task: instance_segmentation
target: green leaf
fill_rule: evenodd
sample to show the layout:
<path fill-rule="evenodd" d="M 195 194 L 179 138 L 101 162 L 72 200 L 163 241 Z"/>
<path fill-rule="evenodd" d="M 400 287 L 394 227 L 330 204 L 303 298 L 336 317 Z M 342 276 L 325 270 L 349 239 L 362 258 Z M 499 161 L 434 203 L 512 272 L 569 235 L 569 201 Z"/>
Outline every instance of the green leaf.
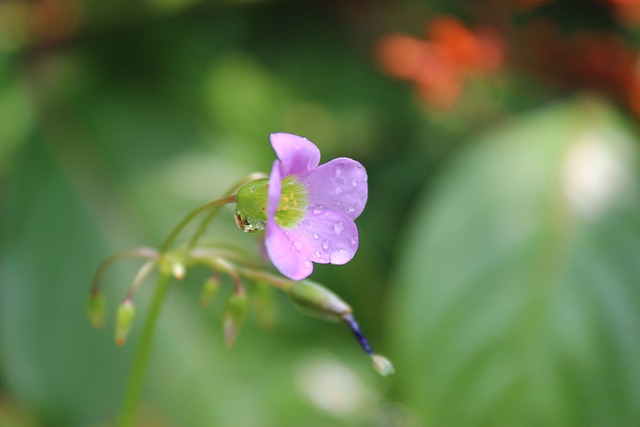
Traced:
<path fill-rule="evenodd" d="M 395 360 L 397 371 L 396 397 L 411 407 L 428 426 L 569 426 L 638 425 L 640 418 L 640 216 L 635 159 L 638 155 L 637 142 L 614 111 L 593 100 L 581 99 L 573 103 L 552 107 L 521 119 L 478 140 L 444 174 L 424 200 L 410 224 L 399 267 L 392 311 Z"/>

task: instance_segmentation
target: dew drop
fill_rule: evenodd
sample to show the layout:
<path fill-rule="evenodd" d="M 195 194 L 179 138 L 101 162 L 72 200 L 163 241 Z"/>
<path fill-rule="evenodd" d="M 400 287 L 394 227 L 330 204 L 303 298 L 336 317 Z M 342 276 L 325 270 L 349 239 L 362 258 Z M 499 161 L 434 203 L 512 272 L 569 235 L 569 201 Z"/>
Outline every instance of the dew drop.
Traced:
<path fill-rule="evenodd" d="M 345 166 L 345 164 L 343 163 L 338 163 L 335 167 L 335 171 L 337 176 L 338 175 L 344 170 Z"/>
<path fill-rule="evenodd" d="M 341 186 L 345 184 L 345 179 L 343 177 L 339 176 L 335 178 L 334 182 L 337 186 Z"/>
<path fill-rule="evenodd" d="M 326 250 L 330 248 L 330 244 L 328 240 L 324 240 L 322 244 L 322 248 Z"/>
<path fill-rule="evenodd" d="M 301 251 L 302 247 L 301 243 L 298 241 L 294 241 L 293 245 L 297 251 Z"/>
<path fill-rule="evenodd" d="M 351 244 L 353 245 L 357 245 L 358 243 L 358 238 L 356 237 L 352 237 L 350 240 Z"/>
<path fill-rule="evenodd" d="M 343 222 L 341 221 L 339 221 L 335 223 L 333 227 L 334 231 L 336 234 L 340 234 L 345 228 L 345 226 Z"/>
<path fill-rule="evenodd" d="M 337 208 L 340 208 L 342 204 L 342 201 L 338 200 L 334 202 L 334 206 Z"/>
<path fill-rule="evenodd" d="M 331 263 L 336 264 L 343 264 L 349 261 L 350 260 L 350 256 L 348 252 L 344 249 L 341 248 L 336 250 L 331 253 L 330 257 Z"/>
<path fill-rule="evenodd" d="M 323 213 L 325 209 L 324 205 L 320 204 L 316 205 L 314 205 L 312 209 L 313 214 L 314 214 L 318 215 Z"/>
<path fill-rule="evenodd" d="M 256 189 L 255 185 L 251 185 L 249 188 L 249 192 L 252 193 L 254 193 Z"/>
<path fill-rule="evenodd" d="M 323 255 L 320 251 L 316 250 L 314 253 L 314 255 L 315 259 L 319 261 L 323 261 L 324 259 Z"/>
<path fill-rule="evenodd" d="M 304 263 L 307 268 L 312 267 L 312 265 L 311 261 L 307 260 Z"/>
<path fill-rule="evenodd" d="M 360 182 L 356 179 L 353 179 L 352 182 L 352 184 L 354 187 L 358 185 L 359 183 Z"/>
<path fill-rule="evenodd" d="M 313 233 L 312 236 L 314 240 L 318 240 L 320 236 L 318 233 Z"/>
<path fill-rule="evenodd" d="M 348 214 L 352 214 L 354 213 L 356 209 L 354 205 L 350 205 L 346 210 L 346 211 Z"/>

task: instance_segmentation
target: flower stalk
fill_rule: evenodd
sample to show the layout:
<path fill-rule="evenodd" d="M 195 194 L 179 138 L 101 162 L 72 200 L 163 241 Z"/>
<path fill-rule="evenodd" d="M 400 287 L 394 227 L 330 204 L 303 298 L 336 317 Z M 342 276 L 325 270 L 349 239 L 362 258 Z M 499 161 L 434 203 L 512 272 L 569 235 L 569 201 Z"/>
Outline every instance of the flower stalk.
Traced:
<path fill-rule="evenodd" d="M 147 247 L 136 248 L 116 254 L 106 259 L 97 269 L 86 305 L 87 312 L 93 327 L 102 326 L 106 304 L 101 288 L 102 277 L 108 267 L 120 260 L 134 257 L 147 259 L 138 271 L 123 301 L 116 311 L 115 340 L 118 346 L 124 345 L 130 333 L 136 313 L 134 299 L 136 292 L 152 271 L 157 268 L 159 272 L 151 304 L 144 318 L 118 422 L 119 427 L 131 427 L 135 424 L 136 410 L 140 399 L 158 317 L 172 279 L 183 280 L 189 267 L 199 265 L 211 269 L 211 275 L 204 284 L 200 299 L 201 306 L 208 306 L 221 288 L 220 273 L 231 278 L 233 289 L 226 302 L 223 313 L 223 334 L 226 345 L 230 347 L 235 343 L 246 317 L 248 305 L 243 279 L 256 286 L 256 306 L 268 313 L 270 295 L 264 285 L 272 286 L 288 294 L 293 303 L 305 313 L 323 319 L 341 322 L 347 325 L 362 348 L 371 357 L 374 368 L 383 376 L 394 372 L 388 359 L 374 353 L 352 314 L 352 308 L 334 292 L 307 278 L 313 269 L 312 263 L 344 264 L 353 257 L 358 247 L 358 232 L 354 221 L 364 209 L 368 194 L 366 170 L 355 160 L 342 157 L 319 166 L 320 152 L 316 146 L 304 138 L 288 134 L 271 134 L 271 143 L 279 159 L 274 162 L 270 175 L 252 174 L 234 184 L 223 196 L 191 211 L 173 228 L 158 250 Z M 261 264 L 237 250 L 220 245 L 212 246 L 199 243 L 201 238 L 224 204 L 236 203 L 234 215 L 238 226 L 245 232 L 264 231 L 264 248 L 271 261 L 284 277 L 266 272 Z M 177 238 L 199 217 L 199 222 L 185 244 L 176 247 Z M 264 315 L 266 325 L 276 316 Z M 264 299 L 259 301 L 260 291 Z"/>

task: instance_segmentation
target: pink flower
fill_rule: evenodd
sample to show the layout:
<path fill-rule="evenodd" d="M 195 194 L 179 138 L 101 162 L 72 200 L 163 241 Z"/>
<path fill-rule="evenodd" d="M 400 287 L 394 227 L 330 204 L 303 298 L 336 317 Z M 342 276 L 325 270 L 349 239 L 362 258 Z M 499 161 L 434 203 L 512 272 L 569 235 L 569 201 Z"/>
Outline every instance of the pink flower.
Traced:
<path fill-rule="evenodd" d="M 354 221 L 363 211 L 368 196 L 367 175 L 363 166 L 357 161 L 347 158 L 338 158 L 319 166 L 320 150 L 306 138 L 284 133 L 275 133 L 269 138 L 279 159 L 274 162 L 269 179 L 265 243 L 268 256 L 279 271 L 285 276 L 293 280 L 303 280 L 313 272 L 313 263 L 345 264 L 353 258 L 358 247 L 358 231 Z"/>

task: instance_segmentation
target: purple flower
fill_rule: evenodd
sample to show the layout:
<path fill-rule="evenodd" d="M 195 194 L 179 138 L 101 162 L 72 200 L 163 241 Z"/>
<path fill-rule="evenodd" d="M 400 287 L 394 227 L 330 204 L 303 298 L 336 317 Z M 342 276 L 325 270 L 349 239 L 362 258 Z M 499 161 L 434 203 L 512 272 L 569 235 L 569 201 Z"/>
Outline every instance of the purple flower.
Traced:
<path fill-rule="evenodd" d="M 299 136 L 283 133 L 275 133 L 269 138 L 279 159 L 274 162 L 269 179 L 265 244 L 269 258 L 281 273 L 293 280 L 302 280 L 313 272 L 313 262 L 319 263 L 344 264 L 352 259 L 358 247 L 358 231 L 354 221 L 363 211 L 368 196 L 367 175 L 363 166 L 358 162 L 348 158 L 338 158 L 319 166 L 320 151 L 312 142 Z"/>

